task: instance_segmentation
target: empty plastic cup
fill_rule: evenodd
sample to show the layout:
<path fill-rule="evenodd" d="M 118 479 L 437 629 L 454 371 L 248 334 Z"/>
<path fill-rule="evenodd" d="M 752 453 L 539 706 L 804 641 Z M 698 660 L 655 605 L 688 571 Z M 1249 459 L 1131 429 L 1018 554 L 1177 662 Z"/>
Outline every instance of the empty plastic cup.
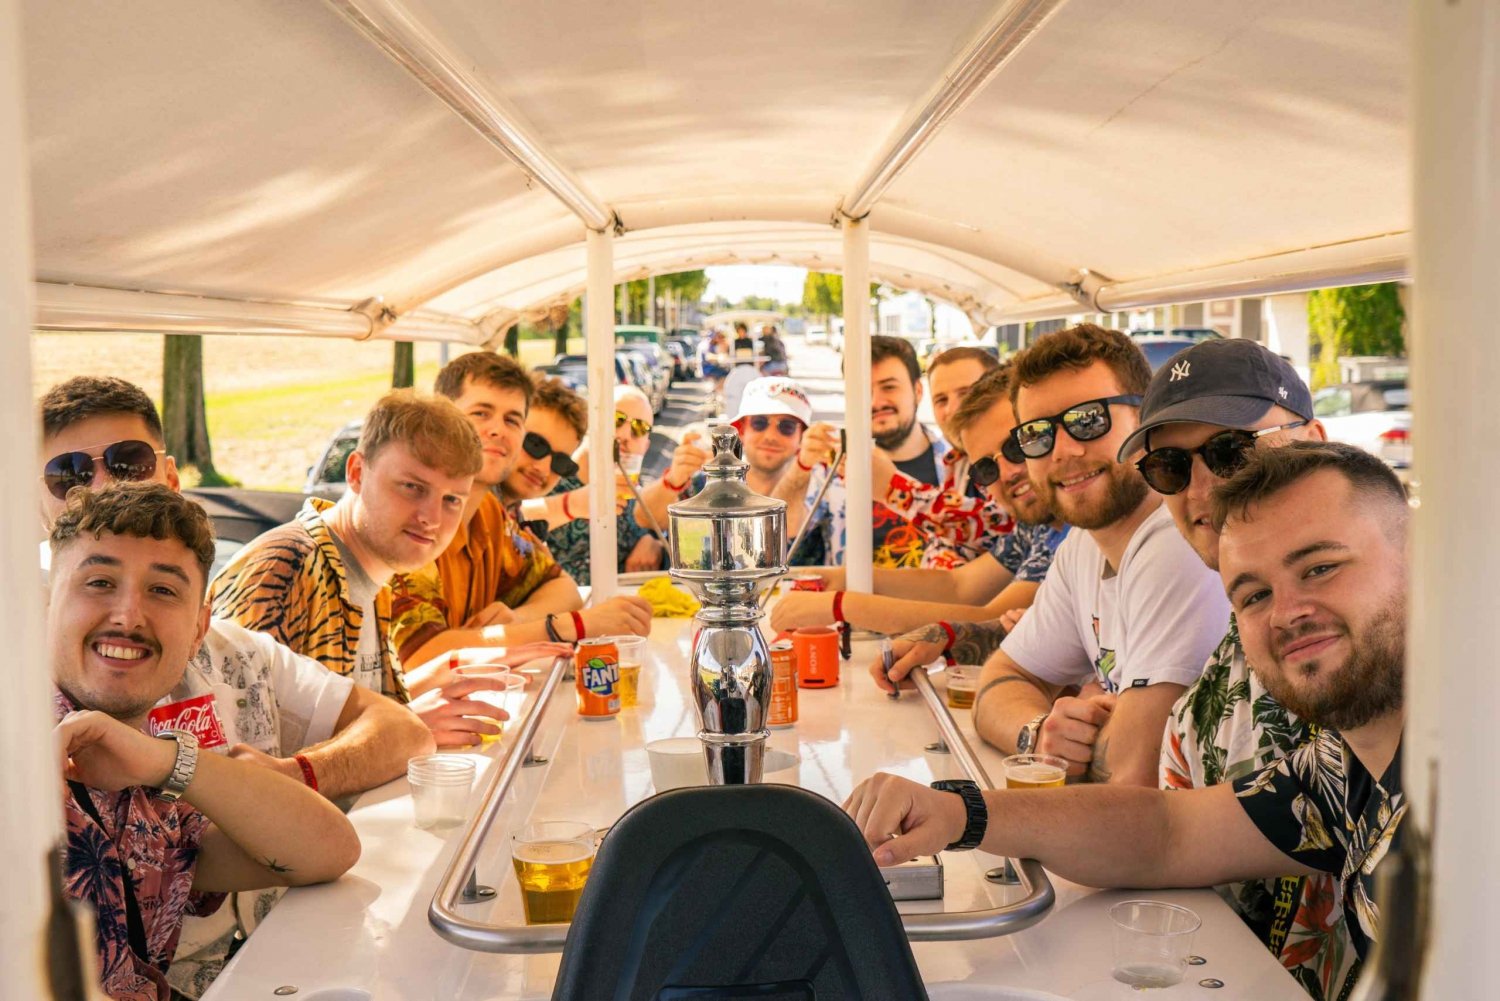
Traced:
<path fill-rule="evenodd" d="M 1192 947 L 1193 936 L 1202 922 L 1194 912 L 1178 905 L 1148 900 L 1130 900 L 1113 905 L 1109 913 L 1114 925 L 1114 979 L 1137 988 L 1159 988 L 1174 985 L 1182 979 Z"/>
<path fill-rule="evenodd" d="M 411 758 L 408 763 L 407 775 L 412 797 L 415 824 L 418 828 L 440 830 L 458 827 L 466 821 L 469 792 L 476 772 L 474 759 L 454 754 L 429 754 Z"/>
<path fill-rule="evenodd" d="M 702 742 L 696 737 L 676 737 L 650 741 L 646 746 L 654 788 L 659 793 L 672 789 L 708 785 L 708 769 Z"/>

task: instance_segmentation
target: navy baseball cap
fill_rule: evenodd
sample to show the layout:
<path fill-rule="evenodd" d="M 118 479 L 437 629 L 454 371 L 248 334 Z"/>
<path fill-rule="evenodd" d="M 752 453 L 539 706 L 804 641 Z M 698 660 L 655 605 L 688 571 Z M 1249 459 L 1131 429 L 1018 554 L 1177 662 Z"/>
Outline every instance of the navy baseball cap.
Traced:
<path fill-rule="evenodd" d="M 1286 360 L 1252 340 L 1221 338 L 1204 341 L 1169 358 L 1153 376 L 1145 392 L 1140 411 L 1140 426 L 1122 445 L 1116 460 L 1124 463 L 1126 457 L 1144 447 L 1149 431 L 1169 423 L 1192 422 L 1234 428 L 1248 428 L 1260 420 L 1272 406 L 1278 405 L 1306 420 L 1314 418 L 1311 394 L 1306 384 Z"/>

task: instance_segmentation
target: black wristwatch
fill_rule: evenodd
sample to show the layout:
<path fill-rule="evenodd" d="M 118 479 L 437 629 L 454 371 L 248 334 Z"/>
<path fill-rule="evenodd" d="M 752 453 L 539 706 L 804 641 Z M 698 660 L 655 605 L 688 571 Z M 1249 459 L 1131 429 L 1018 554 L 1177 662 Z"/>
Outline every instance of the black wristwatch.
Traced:
<path fill-rule="evenodd" d="M 940 780 L 930 783 L 933 789 L 957 794 L 963 799 L 966 812 L 966 824 L 960 839 L 946 846 L 947 851 L 974 849 L 980 845 L 986 832 L 988 819 L 987 808 L 980 789 L 972 780 Z"/>

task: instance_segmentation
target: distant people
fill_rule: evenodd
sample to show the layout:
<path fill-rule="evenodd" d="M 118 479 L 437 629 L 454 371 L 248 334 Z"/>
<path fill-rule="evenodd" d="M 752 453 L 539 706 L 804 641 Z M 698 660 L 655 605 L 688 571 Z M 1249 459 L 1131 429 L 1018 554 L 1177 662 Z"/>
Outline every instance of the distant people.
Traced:
<path fill-rule="evenodd" d="M 1233 607 L 1247 661 L 1268 692 L 1318 733 L 1262 769 L 1208 787 L 1174 791 L 1131 787 L 984 791 L 982 809 L 967 807 L 961 796 L 881 774 L 857 787 L 844 806 L 856 818 L 879 865 L 889 865 L 962 842 L 996 855 L 1033 858 L 1065 879 L 1097 887 L 1183 887 L 1324 874 L 1337 881 L 1337 897 L 1322 906 L 1340 910 L 1357 958 L 1365 961 L 1379 936 L 1380 916 L 1374 890 L 1380 867 L 1402 844 L 1408 805 L 1402 786 L 1401 756 L 1408 591 L 1406 557 L 1409 511 L 1402 485 L 1383 461 L 1351 445 L 1309 441 L 1250 451 L 1245 466 L 1215 491 L 1211 524 L 1220 532 L 1220 579 Z"/>
<path fill-rule="evenodd" d="M 724 332 L 718 328 L 714 328 L 700 342 L 698 348 L 700 355 L 700 369 L 704 378 L 710 380 L 715 394 L 721 394 L 725 377 L 729 374 L 732 351 L 730 343 Z"/>
<path fill-rule="evenodd" d="M 746 387 L 761 375 L 755 341 L 749 334 L 747 325 L 742 321 L 735 323 L 736 337 L 733 344 L 733 365 L 722 386 L 724 414 L 739 413 L 741 399 Z"/>
<path fill-rule="evenodd" d="M 765 376 L 786 376 L 789 372 L 787 348 L 776 327 L 772 325 L 764 325 L 761 331 L 761 355 L 764 359 L 760 367 L 761 374 Z"/>
<path fill-rule="evenodd" d="M 168 970 L 186 915 L 211 915 L 230 891 L 333 881 L 350 868 L 360 855 L 359 839 L 350 823 L 330 801 L 305 785 L 275 776 L 272 770 L 223 754 L 200 753 L 200 736 L 188 728 L 167 729 L 159 740 L 148 731 L 153 708 L 179 684 L 209 626 L 209 611 L 203 596 L 215 550 L 212 529 L 204 511 L 162 484 L 139 482 L 73 491 L 53 523 L 46 628 L 54 683 L 55 742 L 63 758 L 65 838 L 62 860 L 63 893 L 95 910 L 100 987 L 113 999 L 169 1001 Z"/>
<path fill-rule="evenodd" d="M 949 446 L 937 431 L 923 427 L 917 420 L 917 408 L 922 397 L 921 374 L 913 349 L 907 341 L 882 334 L 871 337 L 871 419 L 875 445 L 897 470 L 921 484 L 941 485 L 940 463 Z M 817 422 L 803 437 L 799 457 L 778 485 L 776 496 L 788 502 L 788 532 L 795 535 L 807 516 L 815 520 L 810 532 L 820 540 L 825 563 L 842 564 L 846 534 L 845 490 L 839 470 L 829 469 L 839 446 L 838 432 L 833 426 Z M 873 507 L 874 530 L 873 547 L 875 567 L 920 567 L 923 549 L 921 532 L 878 500 Z M 837 477 L 816 509 L 808 512 L 827 476 Z"/>

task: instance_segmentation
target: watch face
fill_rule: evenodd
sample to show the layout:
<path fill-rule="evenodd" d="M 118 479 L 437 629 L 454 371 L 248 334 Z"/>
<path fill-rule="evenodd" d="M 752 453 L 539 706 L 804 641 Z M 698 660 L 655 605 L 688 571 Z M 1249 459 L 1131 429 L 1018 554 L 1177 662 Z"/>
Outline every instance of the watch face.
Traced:
<path fill-rule="evenodd" d="M 1032 735 L 1032 731 L 1029 725 L 1023 727 L 1019 734 L 1017 742 L 1017 752 L 1022 754 L 1030 752 L 1031 747 Z"/>

